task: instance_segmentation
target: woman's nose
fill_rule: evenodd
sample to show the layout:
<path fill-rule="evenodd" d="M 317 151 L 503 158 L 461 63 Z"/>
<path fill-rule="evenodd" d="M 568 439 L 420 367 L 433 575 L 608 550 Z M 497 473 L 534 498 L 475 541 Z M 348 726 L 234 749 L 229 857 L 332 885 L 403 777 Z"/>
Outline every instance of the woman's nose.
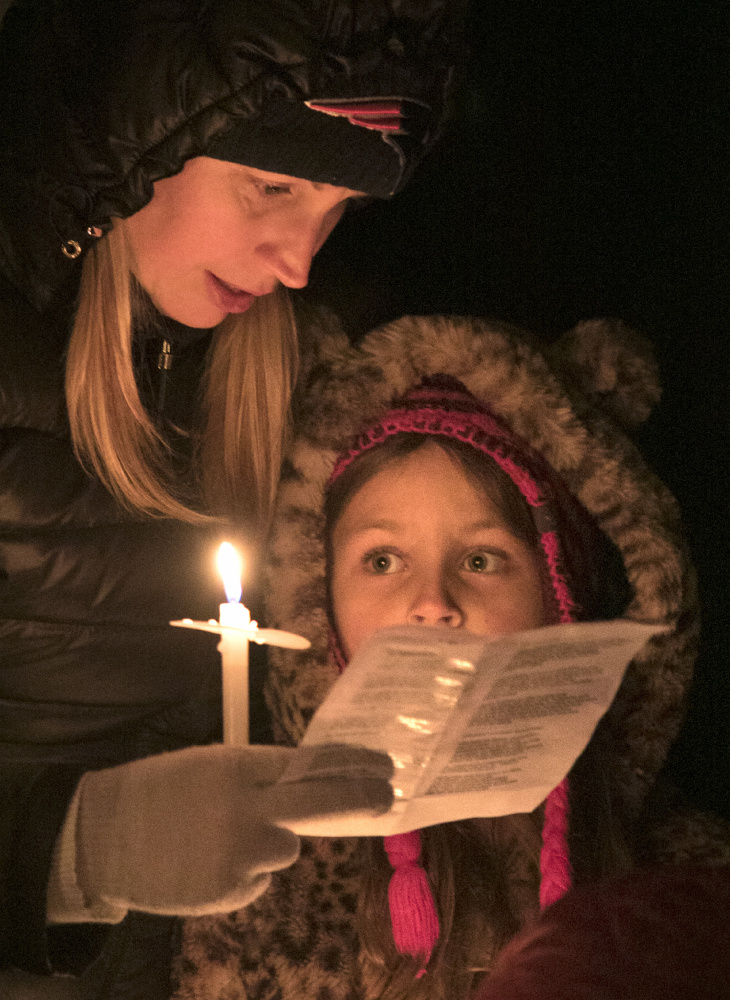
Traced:
<path fill-rule="evenodd" d="M 457 603 L 442 580 L 438 579 L 422 580 L 411 604 L 408 619 L 408 624 L 419 624 L 435 626 L 458 627 L 464 625 L 464 616 Z"/>
<path fill-rule="evenodd" d="M 286 244 L 265 244 L 260 247 L 260 251 L 274 278 L 282 285 L 292 288 L 304 288 L 307 284 L 312 260 L 316 251 L 311 243 L 308 247 L 305 241 L 301 239 L 294 241 L 290 241 Z"/>
<path fill-rule="evenodd" d="M 304 215 L 283 225 L 268 241 L 262 242 L 259 246 L 259 253 L 279 283 L 291 288 L 304 288 L 307 284 L 313 258 L 320 248 L 334 226 L 326 216 L 330 213 L 319 212 L 314 214 Z"/>

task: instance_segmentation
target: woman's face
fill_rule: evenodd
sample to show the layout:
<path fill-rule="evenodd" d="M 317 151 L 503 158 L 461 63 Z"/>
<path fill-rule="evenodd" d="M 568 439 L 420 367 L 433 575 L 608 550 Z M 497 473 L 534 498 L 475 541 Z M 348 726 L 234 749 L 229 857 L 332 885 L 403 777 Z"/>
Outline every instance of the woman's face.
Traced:
<path fill-rule="evenodd" d="M 459 463 L 436 444 L 430 442 L 403 459 L 392 462 L 367 481 L 346 506 L 335 527 L 332 539 L 332 595 L 334 616 L 344 652 L 349 658 L 372 632 L 382 627 L 406 623 L 459 628 L 486 635 L 503 634 L 546 625 L 539 557 L 526 542 L 512 534 L 501 511 L 465 473 Z"/>
<path fill-rule="evenodd" d="M 207 157 L 189 159 L 180 173 L 155 183 L 153 199 L 124 223 L 133 255 L 135 275 L 161 313 L 191 327 L 206 328 L 217 325 L 227 314 L 245 311 L 257 296 L 270 293 L 280 284 L 295 288 L 306 286 L 312 259 L 339 220 L 349 199 L 363 196 L 352 190 L 265 171 Z"/>

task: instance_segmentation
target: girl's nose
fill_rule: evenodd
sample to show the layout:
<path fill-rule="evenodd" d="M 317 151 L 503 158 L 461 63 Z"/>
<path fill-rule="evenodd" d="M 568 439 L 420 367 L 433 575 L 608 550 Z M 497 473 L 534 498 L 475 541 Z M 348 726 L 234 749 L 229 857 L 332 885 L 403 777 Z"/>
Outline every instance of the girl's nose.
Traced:
<path fill-rule="evenodd" d="M 435 626 L 458 627 L 464 625 L 464 615 L 456 602 L 444 584 L 440 579 L 422 581 L 410 608 L 408 619 L 408 624 L 419 624 Z"/>

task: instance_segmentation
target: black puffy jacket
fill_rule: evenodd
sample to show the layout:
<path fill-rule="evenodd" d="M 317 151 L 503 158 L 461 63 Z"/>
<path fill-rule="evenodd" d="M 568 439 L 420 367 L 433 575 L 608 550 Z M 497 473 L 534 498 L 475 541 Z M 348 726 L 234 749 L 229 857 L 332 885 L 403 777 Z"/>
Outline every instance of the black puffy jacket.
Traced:
<path fill-rule="evenodd" d="M 216 532 L 164 520 L 144 521 L 122 511 L 100 485 L 81 470 L 70 446 L 63 393 L 63 356 L 90 225 L 108 231 L 113 216 L 128 217 L 150 201 L 154 181 L 178 172 L 187 159 L 203 154 L 234 118 L 251 118 L 272 90 L 297 103 L 309 97 L 405 96 L 432 109 L 433 126 L 400 152 L 400 185 L 440 129 L 452 80 L 452 13 L 441 0 L 373 0 L 369 2 L 202 0 L 18 0 L 6 14 L 0 39 L 0 441 L 0 965 L 48 973 L 56 962 L 82 965 L 97 943 L 93 929 L 45 929 L 45 895 L 53 844 L 78 778 L 85 770 L 192 743 L 214 740 L 219 736 L 219 672 L 214 637 L 168 628 L 170 618 L 215 616 L 220 590 L 209 563 Z M 182 342 L 173 374 L 171 405 L 184 413 L 197 387 L 206 345 L 205 337 Z M 154 998 L 165 995 L 166 970 L 152 974 L 139 948 L 139 995 L 131 985 L 118 996 Z M 114 961 L 131 966 L 123 926 L 100 960 L 108 997 Z M 130 916 L 142 939 L 169 940 L 172 922 Z M 72 240 L 82 249 L 77 260 L 61 252 Z"/>

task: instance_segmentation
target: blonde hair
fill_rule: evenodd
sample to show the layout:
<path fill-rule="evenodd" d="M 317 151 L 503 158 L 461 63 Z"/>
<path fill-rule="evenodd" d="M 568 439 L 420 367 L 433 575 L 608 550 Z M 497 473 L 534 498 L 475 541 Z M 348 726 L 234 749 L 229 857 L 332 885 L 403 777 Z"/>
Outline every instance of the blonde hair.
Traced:
<path fill-rule="evenodd" d="M 245 315 L 227 317 L 214 333 L 203 381 L 200 405 L 194 430 L 194 472 L 186 483 L 174 474 L 172 450 L 141 402 L 134 369 L 133 332 L 140 310 L 123 222 L 117 222 L 111 232 L 92 248 L 84 261 L 78 306 L 66 361 L 66 399 L 73 445 L 80 463 L 97 477 L 126 509 L 149 516 L 170 517 L 199 524 L 218 516 L 240 521 L 266 522 L 273 503 L 288 424 L 289 406 L 297 365 L 297 337 L 292 308 L 285 289 L 259 299 Z"/>

